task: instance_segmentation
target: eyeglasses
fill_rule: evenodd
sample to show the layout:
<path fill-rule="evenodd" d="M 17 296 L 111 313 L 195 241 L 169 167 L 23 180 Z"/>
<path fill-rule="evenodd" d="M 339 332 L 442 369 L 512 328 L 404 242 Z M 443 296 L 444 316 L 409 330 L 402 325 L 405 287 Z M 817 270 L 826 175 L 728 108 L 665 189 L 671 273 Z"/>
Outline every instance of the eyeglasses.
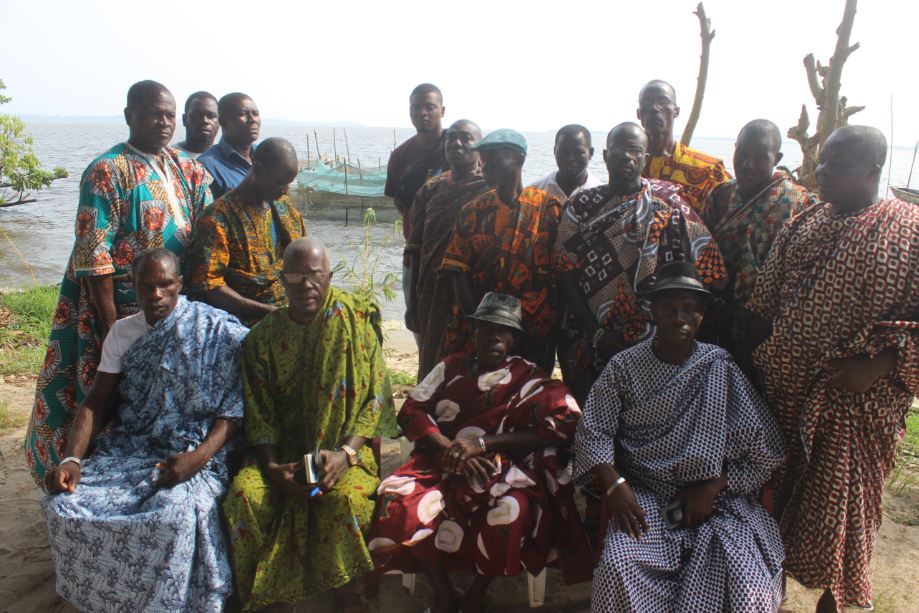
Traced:
<path fill-rule="evenodd" d="M 286 283 L 293 285 L 297 285 L 302 283 L 305 281 L 312 285 L 316 286 L 321 285 L 327 281 L 330 277 L 330 273 L 320 272 L 309 272 L 305 273 L 295 272 L 282 272 L 281 275 Z"/>

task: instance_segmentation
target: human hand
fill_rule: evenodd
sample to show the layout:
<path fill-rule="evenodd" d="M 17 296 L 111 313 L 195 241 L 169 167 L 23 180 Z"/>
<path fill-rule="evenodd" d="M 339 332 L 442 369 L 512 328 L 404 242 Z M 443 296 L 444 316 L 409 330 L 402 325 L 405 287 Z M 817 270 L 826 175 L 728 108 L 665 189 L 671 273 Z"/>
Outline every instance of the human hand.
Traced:
<path fill-rule="evenodd" d="M 157 462 L 154 467 L 161 471 L 159 477 L 154 481 L 154 485 L 158 487 L 172 487 L 191 478 L 200 471 L 207 462 L 207 458 L 195 450 L 193 451 L 177 454 L 162 462 Z"/>
<path fill-rule="evenodd" d="M 45 483 L 48 493 L 53 494 L 64 492 L 73 494 L 81 478 L 81 470 L 79 465 L 71 461 L 57 467 L 45 475 Z"/>
<path fill-rule="evenodd" d="M 349 468 L 347 452 L 342 451 L 320 450 L 320 454 L 322 458 L 322 464 L 320 470 L 320 489 L 324 492 L 331 491 Z"/>
<path fill-rule="evenodd" d="M 298 497 L 309 497 L 315 486 L 304 483 L 297 482 L 295 478 L 297 474 L 303 474 L 305 469 L 303 461 L 283 464 L 270 464 L 265 467 L 264 471 L 265 475 L 269 482 L 276 486 L 289 496 Z"/>
<path fill-rule="evenodd" d="M 495 464 L 485 457 L 480 456 L 478 457 L 473 457 L 465 461 L 462 465 L 462 472 L 466 479 L 468 484 L 473 487 L 477 485 L 483 489 L 489 480 L 499 472 Z"/>
<path fill-rule="evenodd" d="M 633 490 L 627 482 L 623 482 L 606 497 L 607 508 L 610 514 L 610 520 L 614 529 L 623 531 L 636 539 L 640 539 L 642 534 L 649 530 L 645 512 L 638 503 Z"/>
<path fill-rule="evenodd" d="M 453 441 L 448 448 L 444 451 L 443 462 L 446 472 L 456 474 L 460 473 L 463 463 L 468 460 L 482 455 L 483 451 L 476 438 L 460 438 Z"/>
<path fill-rule="evenodd" d="M 874 385 L 876 381 L 895 368 L 897 359 L 897 352 L 894 348 L 882 352 L 873 358 L 864 353 L 850 358 L 831 360 L 825 366 L 828 370 L 836 372 L 828 383 L 831 388 L 843 389 L 855 393 L 865 393 Z"/>
<path fill-rule="evenodd" d="M 683 527 L 693 527 L 704 522 L 712 515 L 713 511 L 715 498 L 723 489 L 723 479 L 713 479 L 686 486 L 677 492 L 672 501 L 680 501 L 682 510 L 682 519 L 681 523 Z"/>

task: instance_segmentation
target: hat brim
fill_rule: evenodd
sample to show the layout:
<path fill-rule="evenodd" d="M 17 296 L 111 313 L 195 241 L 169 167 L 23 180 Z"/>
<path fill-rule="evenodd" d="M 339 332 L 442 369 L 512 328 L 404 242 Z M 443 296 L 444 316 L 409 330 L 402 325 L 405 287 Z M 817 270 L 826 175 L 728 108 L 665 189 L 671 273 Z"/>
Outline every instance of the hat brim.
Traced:
<path fill-rule="evenodd" d="M 480 152 L 495 150 L 505 148 L 518 152 L 525 156 L 527 155 L 527 151 L 521 147 L 517 145 L 509 143 L 486 143 L 480 147 L 478 142 L 477 144 L 471 146 L 471 149 Z"/>
<path fill-rule="evenodd" d="M 694 293 L 708 300 L 713 299 L 713 294 L 708 290 L 698 284 L 695 280 L 688 277 L 674 277 L 661 280 L 652 287 L 641 293 L 642 298 L 650 299 L 655 295 L 667 291 L 686 291 Z"/>
<path fill-rule="evenodd" d="M 491 323 L 513 329 L 520 332 L 524 331 L 520 324 L 515 319 L 498 314 L 473 314 L 466 316 L 466 319 Z"/>

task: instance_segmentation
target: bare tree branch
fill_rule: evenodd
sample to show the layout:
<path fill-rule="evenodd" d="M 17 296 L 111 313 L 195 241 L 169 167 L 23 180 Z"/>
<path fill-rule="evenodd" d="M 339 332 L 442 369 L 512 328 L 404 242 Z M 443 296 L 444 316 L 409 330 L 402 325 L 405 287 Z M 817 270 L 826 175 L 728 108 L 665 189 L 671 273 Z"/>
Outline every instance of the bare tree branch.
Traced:
<path fill-rule="evenodd" d="M 706 86 L 711 44 L 716 32 L 711 29 L 711 21 L 707 18 L 703 4 L 700 1 L 694 14 L 698 17 L 700 28 L 700 34 L 702 46 L 697 84 L 693 105 L 683 133 L 681 139 L 682 145 L 689 145 L 700 115 Z"/>

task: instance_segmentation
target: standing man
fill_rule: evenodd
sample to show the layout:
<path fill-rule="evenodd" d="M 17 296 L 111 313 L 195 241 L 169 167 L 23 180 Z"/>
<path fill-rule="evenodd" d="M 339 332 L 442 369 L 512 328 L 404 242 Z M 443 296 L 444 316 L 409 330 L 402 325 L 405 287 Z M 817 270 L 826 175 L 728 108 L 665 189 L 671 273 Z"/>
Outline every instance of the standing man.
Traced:
<path fill-rule="evenodd" d="M 74 414 L 91 387 L 99 361 L 101 345 L 115 321 L 138 311 L 132 267 L 135 255 L 148 248 L 163 247 L 181 256 L 189 241 L 191 226 L 201 210 L 212 201 L 208 185 L 212 179 L 202 166 L 184 153 L 168 148 L 176 126 L 176 102 L 166 87 L 154 81 L 140 81 L 129 88 L 124 115 L 129 128 L 129 141 L 116 145 L 93 161 L 82 174 L 76 220 L 75 243 L 63 278 L 44 364 L 39 374 L 32 416 L 25 440 L 25 452 L 33 478 L 42 486 L 45 472 L 58 464 L 65 448 Z"/>
<path fill-rule="evenodd" d="M 726 302 L 717 319 L 719 344 L 736 355 L 736 347 L 747 345 L 744 337 L 749 329 L 742 307 L 750 297 L 759 267 L 765 263 L 772 244 L 785 222 L 806 206 L 816 202 L 816 198 L 790 178 L 786 172 L 775 168 L 781 159 L 781 135 L 777 126 L 766 119 L 757 119 L 746 124 L 737 137 L 733 161 L 736 179 L 720 184 L 710 194 L 703 209 L 703 219 L 724 256 L 729 275 Z"/>
<path fill-rule="evenodd" d="M 526 158 L 527 142 L 519 132 L 499 128 L 473 146 L 482 156 L 484 178 L 489 190 L 463 207 L 446 250 L 441 270 L 451 273 L 456 303 L 444 339 L 444 356 L 457 352 L 473 354 L 473 332 L 467 317 L 473 314 L 484 295 L 489 292 L 509 294 L 521 300 L 523 329 L 517 353 L 550 373 L 555 364 L 555 331 L 558 317 L 551 261 L 551 250 L 555 239 L 561 207 L 560 202 L 544 191 L 522 185 L 522 168 Z"/>
<path fill-rule="evenodd" d="M 640 174 L 648 154 L 648 138 L 641 126 L 628 122 L 614 127 L 609 133 L 603 154 L 609 175 L 609 184 L 580 192 L 569 201 L 563 211 L 554 248 L 553 257 L 562 303 L 568 309 L 563 338 L 559 346 L 559 358 L 564 379 L 579 403 L 583 403 L 595 380 L 613 354 L 653 336 L 654 326 L 639 294 L 660 265 L 675 261 L 687 261 L 695 265 L 706 290 L 721 289 L 726 281 L 726 273 L 720 252 L 699 218 L 680 196 L 679 186 L 669 182 L 642 178 Z"/>
<path fill-rule="evenodd" d="M 603 183 L 588 170 L 588 165 L 594 154 L 589 130 L 583 126 L 575 124 L 563 126 L 555 136 L 554 155 L 558 169 L 531 186 L 543 190 L 563 203 L 582 190 L 599 186 Z"/>
<path fill-rule="evenodd" d="M 822 202 L 793 217 L 778 236 L 758 277 L 747 307 L 757 317 L 751 345 L 765 338 L 753 355 L 767 398 L 785 435 L 788 459 L 775 478 L 777 515 L 786 550 L 785 570 L 807 587 L 826 589 L 816 608 L 818 612 L 838 611 L 847 605 L 870 606 L 872 594 L 868 569 L 875 536 L 880 526 L 882 489 L 893 466 L 897 441 L 902 437 L 904 418 L 919 387 L 919 208 L 897 200 L 880 200 L 877 192 L 888 145 L 881 131 L 867 126 L 844 126 L 832 134 L 822 148 L 816 174 Z"/>
<path fill-rule="evenodd" d="M 175 148 L 185 151 L 190 157 L 195 158 L 212 146 L 219 130 L 218 115 L 218 102 L 214 95 L 205 91 L 199 91 L 190 95 L 186 101 L 182 118 L 182 123 L 186 130 L 186 139 L 176 144 Z"/>
<path fill-rule="evenodd" d="M 690 148 L 675 140 L 673 133 L 674 119 L 679 116 L 680 109 L 676 102 L 676 95 L 672 86 L 665 81 L 652 80 L 640 90 L 637 116 L 648 135 L 650 156 L 642 173 L 643 177 L 670 181 L 681 184 L 684 198 L 699 214 L 709 193 L 719 184 L 731 179 L 722 161 Z"/>
<path fill-rule="evenodd" d="M 293 146 L 283 138 L 267 138 L 252 155 L 252 166 L 247 176 L 237 188 L 230 191 L 205 210 L 195 225 L 192 246 L 188 260 L 189 294 L 238 317 L 250 327 L 278 307 L 287 303 L 280 277 L 284 249 L 294 240 L 305 235 L 306 231 L 302 217 L 288 197 L 289 184 L 297 177 L 298 159 Z"/>
<path fill-rule="evenodd" d="M 251 156 L 255 148 L 254 143 L 258 140 L 261 121 L 259 110 L 254 101 L 246 94 L 236 92 L 224 95 L 218 102 L 218 112 L 219 124 L 223 132 L 222 139 L 199 156 L 199 160 L 213 176 L 211 191 L 214 198 L 218 198 L 241 183 L 251 168 Z"/>
<path fill-rule="evenodd" d="M 369 443 L 375 437 L 396 435 L 395 416 L 384 363 L 379 307 L 364 298 L 330 287 L 332 274 L 326 247 L 316 239 L 301 238 L 292 242 L 284 254 L 282 278 L 290 305 L 268 315 L 252 329 L 243 346 L 244 434 L 257 462 L 244 467 L 234 480 L 223 504 L 231 545 L 231 558 L 242 611 L 260 610 L 274 604 L 301 602 L 316 593 L 333 590 L 335 612 L 358 613 L 365 611 L 355 579 L 374 568 L 364 537 L 370 526 L 374 504 L 371 498 L 379 484 L 377 463 Z M 317 453 L 319 486 L 308 485 L 305 480 L 304 454 Z"/>
<path fill-rule="evenodd" d="M 411 232 L 404 252 L 409 256 L 412 275 L 406 320 L 407 325 L 417 336 L 419 348 L 418 382 L 442 359 L 443 340 L 446 324 L 452 313 L 454 298 L 450 277 L 438 274 L 447 245 L 451 238 L 456 221 L 463 206 L 487 190 L 480 168 L 480 156 L 473 146 L 482 139 L 481 129 L 469 120 L 459 120 L 445 132 L 445 156 L 450 169 L 426 183 L 416 194 L 411 211 Z"/>
<path fill-rule="evenodd" d="M 387 168 L 387 178 L 384 190 L 385 195 L 392 198 L 403 219 L 402 231 L 405 241 L 409 242 L 412 222 L 410 212 L 415 194 L 428 178 L 439 175 L 446 167 L 442 122 L 445 112 L 442 95 L 438 87 L 429 83 L 421 83 L 410 94 L 410 119 L 417 133 L 394 150 L 390 156 Z M 403 272 L 402 285 L 407 311 L 411 310 L 411 279 L 410 256 L 407 252 L 403 257 Z"/>

